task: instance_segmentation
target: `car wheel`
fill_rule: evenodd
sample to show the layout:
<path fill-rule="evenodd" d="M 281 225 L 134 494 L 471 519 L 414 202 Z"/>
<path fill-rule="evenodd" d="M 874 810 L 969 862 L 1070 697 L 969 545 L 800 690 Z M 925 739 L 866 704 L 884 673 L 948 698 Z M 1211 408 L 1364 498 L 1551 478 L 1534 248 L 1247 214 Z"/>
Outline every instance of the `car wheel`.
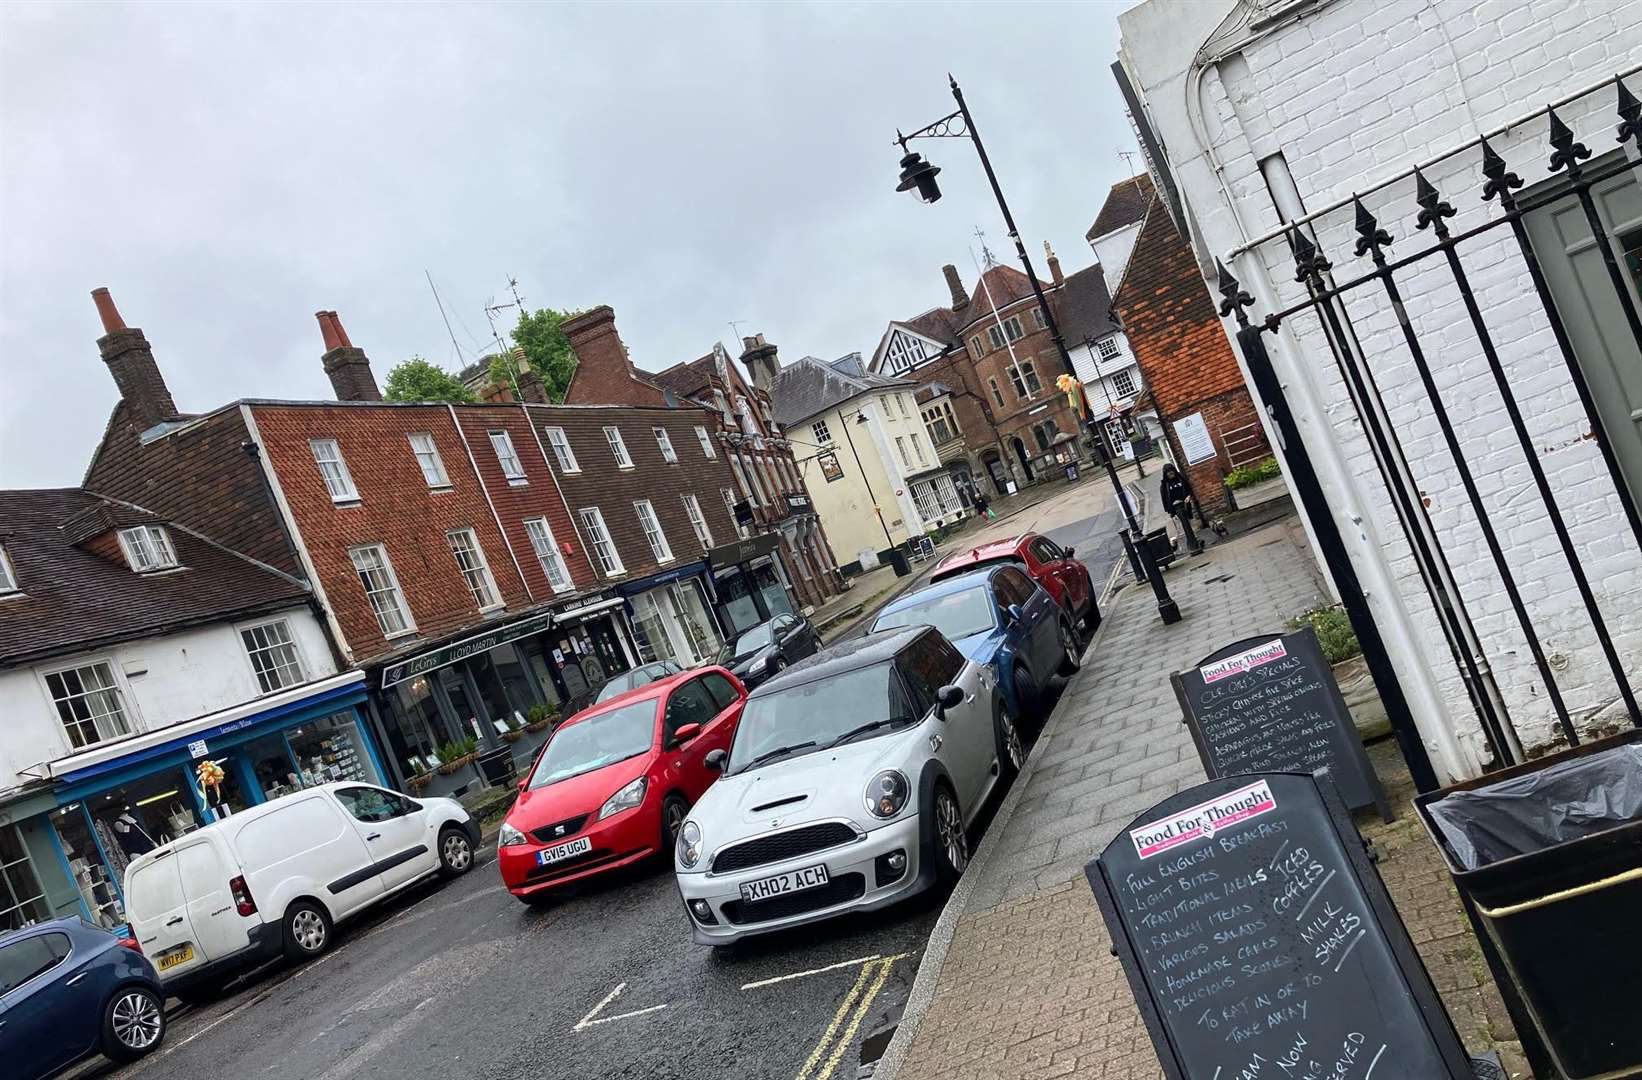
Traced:
<path fill-rule="evenodd" d="M 1081 651 L 1078 644 L 1079 640 L 1071 624 L 1063 617 L 1059 622 L 1059 631 L 1062 656 L 1057 672 L 1064 676 L 1070 676 L 1079 669 L 1081 662 Z"/>
<path fill-rule="evenodd" d="M 447 828 L 439 834 L 439 871 L 443 877 L 455 877 L 466 873 L 473 867 L 474 855 L 471 842 L 465 832 L 456 828 Z"/>
<path fill-rule="evenodd" d="M 662 824 L 662 845 L 661 854 L 664 861 L 671 865 L 678 834 L 688 814 L 688 803 L 681 797 L 675 794 L 670 796 L 664 801 L 661 814 Z"/>
<path fill-rule="evenodd" d="M 999 702 L 997 710 L 996 735 L 1000 779 L 1006 783 L 1012 781 L 1018 774 L 1025 761 L 1025 748 L 1018 726 L 1010 712 L 1007 703 Z"/>
<path fill-rule="evenodd" d="M 301 961 L 311 959 L 323 953 L 330 943 L 332 924 L 326 912 L 314 902 L 304 900 L 293 903 L 287 910 L 283 923 L 283 950 L 290 959 Z"/>
<path fill-rule="evenodd" d="M 1023 664 L 1017 663 L 1013 669 L 1013 677 L 1017 708 L 1023 715 L 1036 715 L 1040 704 L 1040 692 L 1032 674 Z"/>
<path fill-rule="evenodd" d="M 938 880 L 947 888 L 956 884 L 969 862 L 969 845 L 960 807 L 951 789 L 944 782 L 936 785 L 933 803 L 935 860 Z"/>
<path fill-rule="evenodd" d="M 1086 641 L 1091 640 L 1100 626 L 1101 616 L 1091 583 L 1089 594 L 1089 601 L 1081 622 Z"/>
<path fill-rule="evenodd" d="M 160 1044 L 166 1027 L 162 1003 L 157 993 L 144 986 L 130 985 L 119 988 L 106 1008 L 102 1026 L 101 1047 L 106 1056 L 118 1062 L 128 1062 L 145 1055 Z"/>

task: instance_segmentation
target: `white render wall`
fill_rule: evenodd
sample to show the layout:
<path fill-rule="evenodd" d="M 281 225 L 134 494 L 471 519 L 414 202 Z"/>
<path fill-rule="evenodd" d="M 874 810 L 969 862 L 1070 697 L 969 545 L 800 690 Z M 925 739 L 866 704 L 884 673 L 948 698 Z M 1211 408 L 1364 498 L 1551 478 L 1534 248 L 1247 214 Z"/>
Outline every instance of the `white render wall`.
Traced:
<path fill-rule="evenodd" d="M 873 505 L 876 497 L 891 538 L 898 544 L 911 536 L 899 502 L 893 495 L 896 485 L 867 426 L 855 424 L 855 417 L 863 410 L 867 399 L 858 397 L 816 416 L 788 426 L 786 433 L 804 448 L 799 460 L 802 477 L 840 564 L 856 563 L 863 548 L 878 552 L 889 546 Z M 816 460 L 823 447 L 815 442 L 811 426 L 817 419 L 825 420 L 833 441 L 824 447 L 835 452 L 843 476 L 829 483 Z M 845 435 L 845 423 L 851 424 L 848 441 Z"/>
<path fill-rule="evenodd" d="M 1308 211 L 1359 191 L 1394 240 L 1391 259 L 1430 247 L 1429 234 L 1415 232 L 1412 179 L 1377 189 L 1385 179 L 1576 90 L 1642 63 L 1642 20 L 1627 2 L 1340 0 L 1256 39 L 1210 66 L 1195 93 L 1187 76 L 1192 59 L 1233 4 L 1151 0 L 1121 16 L 1123 61 L 1143 98 L 1191 212 L 1200 255 L 1221 256 L 1280 224 L 1259 163 L 1280 153 Z M 1487 753 L 1477 721 L 1315 315 L 1305 312 L 1265 339 L 1333 508 L 1438 769 L 1456 778 L 1477 772 Z M 1438 255 L 1396 275 L 1410 315 L 1571 713 L 1586 731 L 1622 720 L 1622 708 L 1444 259 Z M 1460 247 L 1462 260 L 1628 672 L 1642 681 L 1642 563 L 1509 228 L 1500 227 Z M 1349 293 L 1345 306 L 1384 396 L 1521 740 L 1531 748 L 1554 742 L 1553 713 L 1382 289 L 1377 284 Z M 1304 298 L 1285 244 L 1277 240 L 1228 264 L 1256 301 L 1254 319 Z M 1460 212 L 1448 225 L 1457 233 L 1498 216 L 1498 202 L 1482 203 L 1479 152 L 1473 148 L 1427 170 L 1426 176 Z M 1615 149 L 1615 95 L 1610 88 L 1557 110 L 1579 138 L 1599 156 Z M 1543 117 L 1490 140 L 1512 169 L 1532 186 L 1546 177 L 1550 152 Z M 1371 266 L 1352 254 L 1356 235 L 1349 206 L 1316 222 L 1319 245 L 1342 282 Z"/>
<path fill-rule="evenodd" d="M 236 623 L 222 623 L 169 635 L 123 642 L 111 648 L 50 660 L 34 666 L 0 671 L 0 716 L 5 718 L 5 735 L 0 740 L 0 790 L 19 784 L 20 771 L 74 752 L 44 683 L 44 672 L 108 660 L 119 687 L 132 734 L 153 731 L 261 697 L 261 689 L 239 635 L 239 628 L 283 618 L 288 624 L 309 682 L 338 673 L 322 629 L 308 608 L 298 608 Z"/>
<path fill-rule="evenodd" d="M 1080 342 L 1069 345 L 1068 350 L 1079 380 L 1082 384 L 1094 415 L 1101 415 L 1113 405 L 1120 408 L 1131 402 L 1138 394 L 1122 395 L 1112 381 L 1116 374 L 1127 370 L 1137 391 L 1144 381 L 1125 334 L 1119 333 L 1110 337 L 1118 345 L 1119 355 L 1111 360 L 1101 360 L 1098 352 Z"/>

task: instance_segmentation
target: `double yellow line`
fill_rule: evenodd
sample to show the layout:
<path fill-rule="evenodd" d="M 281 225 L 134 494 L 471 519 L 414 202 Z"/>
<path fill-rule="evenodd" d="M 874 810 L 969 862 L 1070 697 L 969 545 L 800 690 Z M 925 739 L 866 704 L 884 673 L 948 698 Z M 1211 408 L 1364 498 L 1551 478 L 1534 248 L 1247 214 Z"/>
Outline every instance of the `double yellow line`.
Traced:
<path fill-rule="evenodd" d="M 883 989 L 894 963 L 910 954 L 903 953 L 865 964 L 852 988 L 794 1080 L 829 1080 L 852 1044 L 873 1001 Z"/>

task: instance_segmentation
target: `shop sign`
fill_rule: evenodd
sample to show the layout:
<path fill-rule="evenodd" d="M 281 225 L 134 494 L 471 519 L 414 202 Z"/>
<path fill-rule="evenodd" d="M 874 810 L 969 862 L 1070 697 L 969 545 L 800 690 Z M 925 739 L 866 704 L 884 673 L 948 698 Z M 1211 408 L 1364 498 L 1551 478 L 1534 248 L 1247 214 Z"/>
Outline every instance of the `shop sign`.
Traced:
<path fill-rule="evenodd" d="M 806 494 L 788 493 L 785 497 L 789 511 L 796 513 L 806 513 L 811 511 L 811 502 Z"/>
<path fill-rule="evenodd" d="M 202 739 L 189 742 L 187 748 L 191 758 L 196 759 L 202 758 L 208 753 L 208 749 L 206 741 Z"/>
<path fill-rule="evenodd" d="M 743 563 L 776 550 L 780 543 L 779 534 L 767 533 L 750 539 L 737 541 L 713 548 L 708 552 L 707 560 L 710 566 L 716 567 Z"/>
<path fill-rule="evenodd" d="M 473 655 L 487 651 L 499 645 L 531 635 L 551 626 L 554 618 L 550 612 L 535 617 L 524 619 L 416 656 L 408 660 L 383 667 L 380 686 L 385 689 L 419 675 L 457 662 Z"/>
<path fill-rule="evenodd" d="M 836 453 L 831 451 L 826 451 L 817 456 L 817 462 L 823 476 L 829 484 L 842 479 L 844 474 Z"/>
<path fill-rule="evenodd" d="M 702 573 L 706 567 L 703 562 L 697 561 L 646 577 L 638 581 L 630 582 L 616 586 L 615 590 L 619 595 L 628 597 L 646 592 L 679 580 Z"/>

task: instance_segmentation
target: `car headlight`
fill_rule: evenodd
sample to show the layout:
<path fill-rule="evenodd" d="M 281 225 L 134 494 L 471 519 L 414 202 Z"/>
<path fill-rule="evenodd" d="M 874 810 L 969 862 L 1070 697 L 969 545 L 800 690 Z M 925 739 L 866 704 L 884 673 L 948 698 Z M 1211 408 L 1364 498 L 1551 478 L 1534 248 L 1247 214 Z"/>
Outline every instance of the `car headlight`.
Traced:
<path fill-rule="evenodd" d="M 693 868 L 700 859 L 702 848 L 700 827 L 694 821 L 686 821 L 680 830 L 676 844 L 676 855 L 678 863 L 685 868 Z"/>
<path fill-rule="evenodd" d="M 526 845 L 530 842 L 526 835 L 509 823 L 504 822 L 501 826 L 498 836 L 498 848 Z"/>
<path fill-rule="evenodd" d="M 643 801 L 647 786 L 646 778 L 640 777 L 622 788 L 605 803 L 598 814 L 598 820 L 602 820 L 619 812 L 639 806 Z"/>
<path fill-rule="evenodd" d="M 866 809 L 875 817 L 886 819 L 896 816 L 906 805 L 910 792 L 908 781 L 902 773 L 896 770 L 884 770 L 875 775 L 867 784 L 864 795 Z"/>

